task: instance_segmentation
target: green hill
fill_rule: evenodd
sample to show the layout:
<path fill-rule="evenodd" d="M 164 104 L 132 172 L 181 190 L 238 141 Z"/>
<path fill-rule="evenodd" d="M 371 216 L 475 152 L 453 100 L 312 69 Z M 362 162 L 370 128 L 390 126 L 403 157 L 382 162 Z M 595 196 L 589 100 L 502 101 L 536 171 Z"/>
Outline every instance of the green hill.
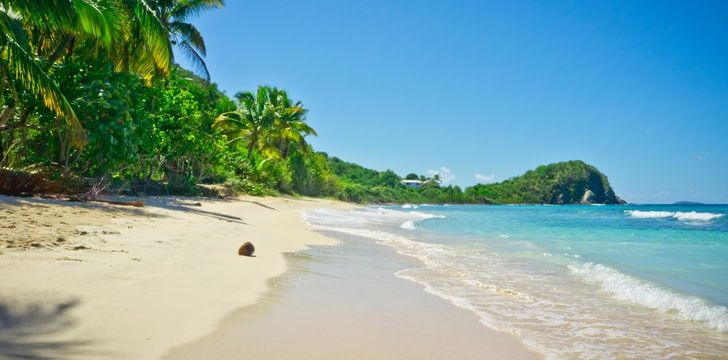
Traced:
<path fill-rule="evenodd" d="M 495 184 L 479 184 L 466 189 L 466 194 L 474 200 L 481 203 L 502 204 L 530 203 L 545 204 L 624 204 L 623 200 L 616 196 L 606 176 L 593 166 L 578 160 L 557 163 L 541 166 L 522 175 Z"/>

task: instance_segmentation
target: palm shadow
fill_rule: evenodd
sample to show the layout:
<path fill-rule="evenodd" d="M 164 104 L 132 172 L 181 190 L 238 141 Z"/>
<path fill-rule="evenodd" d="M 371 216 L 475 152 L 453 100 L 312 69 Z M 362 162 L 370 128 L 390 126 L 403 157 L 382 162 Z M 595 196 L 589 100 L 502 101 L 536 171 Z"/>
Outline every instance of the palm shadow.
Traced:
<path fill-rule="evenodd" d="M 78 300 L 51 303 L 7 301 L 3 298 L 0 302 L 0 358 L 23 359 L 46 359 L 69 358 L 83 351 L 85 347 L 89 345 L 91 341 L 52 340 L 53 336 L 73 327 L 77 322 L 70 316 L 69 311 L 80 303 Z"/>

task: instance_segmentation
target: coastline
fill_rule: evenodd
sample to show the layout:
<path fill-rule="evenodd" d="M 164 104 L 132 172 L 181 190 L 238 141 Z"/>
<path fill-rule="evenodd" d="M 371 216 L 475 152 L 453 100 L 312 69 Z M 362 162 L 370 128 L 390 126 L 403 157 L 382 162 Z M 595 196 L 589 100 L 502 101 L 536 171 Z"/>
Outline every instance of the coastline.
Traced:
<path fill-rule="evenodd" d="M 422 286 L 395 276 L 397 271 L 419 265 L 417 261 L 403 256 L 392 249 L 376 244 L 369 239 L 332 232 L 322 233 L 338 240 L 336 246 L 313 246 L 305 250 L 287 254 L 289 269 L 285 274 L 270 280 L 271 288 L 256 304 L 243 307 L 229 314 L 216 330 L 201 338 L 173 349 L 164 356 L 164 360 L 188 360 L 206 358 L 231 358 L 242 355 L 256 359 L 443 359 L 540 359 L 544 356 L 527 348 L 513 336 L 484 326 L 473 312 L 455 306 L 445 300 L 427 293 Z"/>
<path fill-rule="evenodd" d="M 300 216 L 302 211 L 323 207 L 350 208 L 354 205 L 329 200 L 243 197 L 232 200 L 216 200 L 173 197 L 145 198 L 146 207 L 138 209 L 93 203 L 79 203 L 29 198 L 0 197 L 0 212 L 3 222 L 0 232 L 3 248 L 0 257 L 0 308 L 5 322 L 0 341 L 1 354 L 6 356 L 95 358 L 158 358 L 171 348 L 199 338 L 213 331 L 224 317 L 236 309 L 256 303 L 269 288 L 269 280 L 285 273 L 288 268 L 284 254 L 301 250 L 310 245 L 330 245 L 335 241 L 311 230 Z M 237 249 L 244 241 L 252 241 L 256 248 L 255 257 L 246 258 L 237 255 Z"/>

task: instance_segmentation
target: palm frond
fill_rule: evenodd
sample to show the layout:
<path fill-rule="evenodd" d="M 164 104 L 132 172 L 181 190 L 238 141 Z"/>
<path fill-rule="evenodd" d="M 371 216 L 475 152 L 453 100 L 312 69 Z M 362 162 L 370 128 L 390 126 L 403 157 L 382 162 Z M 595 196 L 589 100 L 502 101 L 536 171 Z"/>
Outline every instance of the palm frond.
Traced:
<path fill-rule="evenodd" d="M 186 54 L 192 65 L 195 71 L 203 77 L 206 81 L 210 82 L 210 74 L 208 70 L 207 66 L 203 58 L 197 51 L 188 41 L 182 41 L 177 44 L 181 51 Z"/>
<path fill-rule="evenodd" d="M 223 0 L 183 0 L 176 3 L 171 12 L 172 17 L 180 21 L 185 21 L 200 14 L 200 13 L 217 8 L 221 8 L 225 5 Z"/>
<path fill-rule="evenodd" d="M 115 37 L 120 15 L 119 10 L 112 1 L 106 0 L 97 1 L 79 0 L 74 0 L 74 6 L 76 10 L 80 28 L 85 33 L 100 41 L 105 47 L 110 48 Z"/>
<path fill-rule="evenodd" d="M 183 22 L 178 21 L 174 21 L 170 23 L 170 31 L 176 36 L 189 43 L 200 55 L 205 56 L 206 54 L 206 48 L 204 40 L 202 35 L 196 27 L 191 24 Z"/>
<path fill-rule="evenodd" d="M 37 60 L 29 53 L 28 49 L 6 34 L 1 34 L 0 39 L 0 47 L 2 51 L 0 55 L 0 60 L 7 71 L 15 86 L 20 85 L 36 97 L 42 100 L 45 106 L 67 122 L 71 130 L 74 144 L 80 146 L 84 141 L 84 134 L 83 129 L 74 111 L 56 84 L 40 66 Z"/>
<path fill-rule="evenodd" d="M 21 15 L 25 23 L 35 26 L 51 30 L 56 29 L 65 29 L 73 27 L 76 20 L 76 14 L 73 6 L 66 0 L 3 0 L 0 3 L 4 9 L 9 9 Z"/>
<path fill-rule="evenodd" d="M 172 55 L 171 44 L 169 40 L 169 35 L 164 25 L 148 2 L 148 0 L 133 0 L 133 9 L 134 15 L 139 26 L 138 30 L 139 36 L 143 41 L 143 45 L 148 51 L 158 70 L 164 74 L 168 73 L 170 69 L 172 60 Z"/>

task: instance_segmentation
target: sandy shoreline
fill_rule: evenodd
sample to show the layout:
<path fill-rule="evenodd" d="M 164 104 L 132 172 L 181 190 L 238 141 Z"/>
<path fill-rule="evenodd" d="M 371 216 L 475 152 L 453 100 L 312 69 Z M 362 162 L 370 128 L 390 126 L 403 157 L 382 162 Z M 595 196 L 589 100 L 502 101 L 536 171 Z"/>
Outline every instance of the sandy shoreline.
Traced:
<path fill-rule="evenodd" d="M 284 273 L 287 268 L 284 254 L 300 250 L 312 244 L 332 244 L 332 240 L 310 231 L 301 217 L 301 211 L 322 207 L 347 207 L 351 205 L 325 200 L 274 198 L 242 198 L 238 200 L 202 200 L 174 198 L 144 199 L 148 206 L 141 209 L 95 204 L 72 203 L 48 200 L 0 197 L 0 274 L 0 313 L 3 329 L 0 339 L 0 355 L 21 357 L 158 359 L 170 348 L 198 338 L 214 330 L 220 321 L 231 311 L 253 303 L 268 289 L 267 281 Z M 252 241 L 256 247 L 256 258 L 237 257 L 237 248 L 245 241 Z M 200 201 L 202 206 L 180 205 Z"/>
<path fill-rule="evenodd" d="M 486 328 L 471 311 L 454 306 L 446 300 L 426 293 L 420 285 L 394 276 L 395 271 L 420 265 L 415 261 L 369 240 L 333 233 L 326 234 L 339 239 L 337 246 L 317 246 L 287 255 L 291 271 L 271 281 L 271 289 L 255 304 L 235 311 L 228 316 L 215 331 L 198 340 L 173 349 L 165 355 L 164 360 L 225 359 L 243 357 L 253 359 L 344 359 L 348 360 L 381 359 L 494 359 L 530 360 L 543 358 L 538 354 L 526 349 L 514 336 Z"/>
<path fill-rule="evenodd" d="M 0 196 L 0 358 L 149 359 L 236 358 L 243 352 L 262 358 L 371 358 L 504 358 L 525 359 L 540 358 L 512 337 L 483 327 L 474 315 L 426 293 L 419 286 L 394 277 L 393 273 L 402 263 L 395 253 L 365 248 L 351 251 L 349 242 L 330 247 L 337 241 L 314 231 L 303 221 L 302 212 L 323 208 L 353 208 L 353 205 L 329 200 L 243 197 L 231 201 L 169 197 L 143 199 L 147 206 L 141 208 Z M 239 257 L 236 249 L 247 240 L 256 245 L 256 257 Z M 336 347 L 320 347 L 321 333 L 336 334 Z M 328 253 L 320 263 L 295 260 L 317 253 Z M 303 278 L 299 288 L 287 286 L 281 279 Z M 237 318 L 240 313 L 257 320 Z M 365 319 L 364 324 L 346 319 Z"/>

